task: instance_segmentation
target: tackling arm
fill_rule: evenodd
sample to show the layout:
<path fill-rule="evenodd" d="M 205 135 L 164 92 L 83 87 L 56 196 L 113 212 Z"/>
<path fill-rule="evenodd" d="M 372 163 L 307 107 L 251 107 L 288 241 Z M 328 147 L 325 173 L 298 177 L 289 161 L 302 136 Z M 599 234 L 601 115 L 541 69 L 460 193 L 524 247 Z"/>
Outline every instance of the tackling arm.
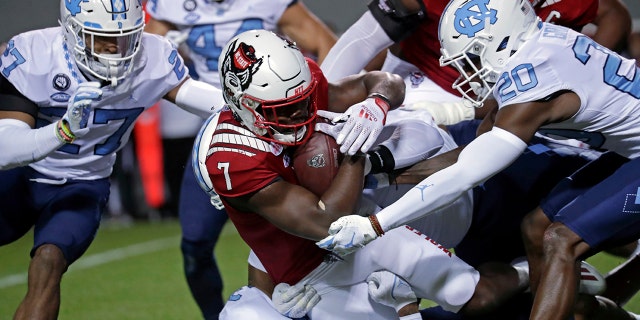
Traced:
<path fill-rule="evenodd" d="M 220 111 L 225 104 L 221 90 L 211 85 L 204 82 L 195 80 L 188 77 L 183 82 L 166 94 L 164 98 L 185 110 L 206 119 L 213 113 Z"/>
<path fill-rule="evenodd" d="M 379 0 L 370 2 L 368 11 L 342 34 L 336 43 L 329 52 L 321 67 L 329 81 L 334 81 L 349 75 L 358 73 L 364 69 L 370 61 L 382 51 L 394 43 L 411 34 L 420 23 L 424 15 L 421 1 L 411 0 Z"/>
<path fill-rule="evenodd" d="M 432 213 L 454 201 L 464 192 L 488 179 L 508 166 L 525 150 L 527 144 L 519 138 L 506 130 L 494 126 L 493 130 L 480 136 L 473 141 L 460 153 L 457 163 L 445 169 L 434 174 L 420 183 L 397 201 L 377 214 L 378 219 L 383 230 L 388 230 L 399 226 Z"/>
<path fill-rule="evenodd" d="M 302 2 L 297 2 L 285 10 L 278 23 L 279 28 L 284 34 L 288 36 L 303 50 L 314 54 L 317 58 L 318 65 L 323 62 L 329 51 L 336 42 L 337 36 L 322 21 L 306 8 Z"/>
<path fill-rule="evenodd" d="M 330 84 L 328 109 L 332 112 L 345 112 L 353 105 L 354 101 L 363 101 L 373 94 L 380 94 L 387 98 L 391 110 L 399 107 L 404 99 L 405 91 L 405 85 L 403 80 L 400 76 L 386 72 L 380 71 L 372 71 L 362 74 L 349 76 Z"/>

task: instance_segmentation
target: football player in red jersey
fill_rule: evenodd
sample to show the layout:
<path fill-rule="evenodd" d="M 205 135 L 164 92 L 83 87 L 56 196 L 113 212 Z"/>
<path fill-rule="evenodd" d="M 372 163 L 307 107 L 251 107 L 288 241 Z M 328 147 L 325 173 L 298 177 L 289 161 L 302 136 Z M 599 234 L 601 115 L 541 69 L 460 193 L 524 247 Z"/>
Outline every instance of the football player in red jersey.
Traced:
<path fill-rule="evenodd" d="M 486 277 L 431 239 L 414 229 L 404 228 L 386 234 L 382 240 L 356 254 L 343 258 L 317 247 L 314 242 L 326 235 L 330 223 L 340 216 L 354 212 L 363 187 L 364 160 L 360 153 L 345 158 L 331 187 L 320 198 L 298 185 L 291 163 L 291 151 L 306 140 L 312 130 L 316 111 L 330 107 L 331 111 L 345 111 L 353 117 L 364 116 L 356 126 L 366 126 L 376 119 L 384 119 L 387 110 L 398 106 L 402 100 L 405 86 L 399 77 L 379 71 L 348 77 L 336 83 L 328 83 L 315 63 L 305 59 L 295 45 L 265 30 L 245 32 L 231 40 L 224 49 L 219 67 L 224 95 L 229 107 L 208 123 L 206 128 L 211 128 L 211 135 L 202 141 L 208 148 L 204 161 L 213 187 L 223 202 L 231 220 L 245 242 L 251 247 L 274 283 L 313 285 L 322 298 L 310 314 L 312 318 L 374 318 L 386 319 L 397 316 L 394 309 L 370 302 L 367 296 L 351 294 L 358 288 L 368 288 L 365 279 L 374 271 L 387 268 L 413 283 L 417 296 L 435 301 L 448 310 L 474 312 L 486 306 L 485 302 L 498 303 L 518 290 L 518 273 L 513 269 L 494 277 Z M 515 282 L 509 291 L 499 292 L 489 289 L 499 287 L 493 281 Z M 423 264 L 429 268 L 413 268 L 417 264 Z"/>

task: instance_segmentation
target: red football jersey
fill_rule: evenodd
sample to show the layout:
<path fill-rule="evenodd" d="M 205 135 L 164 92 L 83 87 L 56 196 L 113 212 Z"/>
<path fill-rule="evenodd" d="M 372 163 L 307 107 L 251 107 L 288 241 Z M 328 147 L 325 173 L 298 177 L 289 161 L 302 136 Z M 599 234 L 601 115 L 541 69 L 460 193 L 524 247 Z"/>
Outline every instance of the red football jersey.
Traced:
<path fill-rule="evenodd" d="M 237 121 L 230 110 L 226 110 L 221 113 L 213 138 L 206 164 L 216 192 L 222 196 L 231 198 L 245 195 L 260 190 L 279 177 L 287 182 L 297 184 L 297 180 L 292 167 L 291 153 L 278 144 L 259 139 Z M 258 214 L 251 212 L 242 212 L 235 209 L 223 200 L 228 214 L 242 238 L 256 254 L 275 283 L 285 282 L 291 284 L 296 283 L 319 265 L 328 252 L 316 246 L 314 241 L 295 236 L 280 229 Z M 328 84 L 316 63 L 309 61 L 312 73 L 318 81 L 315 94 L 316 103 L 320 109 L 326 109 L 328 101 Z"/>
<path fill-rule="evenodd" d="M 579 31 L 587 24 L 593 21 L 596 17 L 599 4 L 599 0 L 540 0 L 534 7 L 538 16 L 544 21 L 567 27 Z"/>
<path fill-rule="evenodd" d="M 453 83 L 460 74 L 452 66 L 440 67 L 439 60 L 441 55 L 440 50 L 440 45 L 438 37 L 438 31 L 440 18 L 449 0 L 423 0 L 426 9 L 425 16 L 420 25 L 411 35 L 400 42 L 402 58 L 419 68 L 426 76 L 437 84 L 442 88 L 455 95 L 460 95 L 459 92 L 451 87 Z"/>

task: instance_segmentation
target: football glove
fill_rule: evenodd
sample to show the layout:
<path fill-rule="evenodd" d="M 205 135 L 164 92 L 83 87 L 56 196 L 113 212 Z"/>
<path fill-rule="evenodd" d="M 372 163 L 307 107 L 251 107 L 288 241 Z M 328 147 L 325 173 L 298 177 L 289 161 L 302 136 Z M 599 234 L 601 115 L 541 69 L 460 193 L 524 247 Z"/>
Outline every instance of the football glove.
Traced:
<path fill-rule="evenodd" d="M 340 151 L 346 154 L 353 155 L 359 151 L 366 153 L 373 145 L 380 134 L 384 125 L 386 117 L 386 113 L 389 108 L 388 103 L 383 99 L 376 97 L 370 97 L 359 103 L 355 104 L 350 107 L 342 114 L 319 110 L 317 115 L 330 119 L 333 123 L 346 122 L 336 137 L 336 142 L 341 146 Z"/>
<path fill-rule="evenodd" d="M 58 131 L 60 137 L 67 142 L 72 142 L 75 138 L 84 136 L 89 130 L 87 124 L 91 110 L 92 102 L 100 100 L 102 93 L 99 82 L 82 82 L 78 87 L 76 91 L 69 100 L 66 113 L 63 116 L 59 123 L 59 128 L 63 132 Z"/>
<path fill-rule="evenodd" d="M 368 291 L 371 298 L 378 303 L 394 308 L 398 312 L 403 307 L 411 303 L 417 303 L 417 297 L 409 284 L 404 280 L 393 273 L 385 270 L 374 272 L 367 277 L 366 281 L 368 284 Z"/>
<path fill-rule="evenodd" d="M 297 284 L 292 286 L 286 283 L 281 283 L 275 286 L 272 298 L 275 308 L 283 315 L 290 318 L 302 318 L 320 301 L 321 297 L 314 288 L 310 285 Z"/>
<path fill-rule="evenodd" d="M 344 256 L 356 251 L 378 237 L 368 217 L 364 217 L 356 215 L 348 215 L 340 218 L 331 224 L 328 232 L 329 235 L 315 244 L 321 248 L 332 251 L 340 256 Z"/>

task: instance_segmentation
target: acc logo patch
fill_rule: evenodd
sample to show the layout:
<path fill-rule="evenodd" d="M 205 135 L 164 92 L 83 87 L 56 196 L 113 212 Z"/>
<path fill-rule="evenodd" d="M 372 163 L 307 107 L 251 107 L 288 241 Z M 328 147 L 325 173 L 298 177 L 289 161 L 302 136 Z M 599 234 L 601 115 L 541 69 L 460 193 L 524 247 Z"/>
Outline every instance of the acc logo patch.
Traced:
<path fill-rule="evenodd" d="M 425 79 L 425 75 L 420 71 L 414 71 L 413 73 L 412 71 L 409 77 L 412 87 L 414 88 L 418 87 L 421 83 L 423 83 Z"/>
<path fill-rule="evenodd" d="M 485 23 L 495 24 L 497 21 L 497 10 L 488 8 L 487 6 L 490 0 L 471 0 L 456 10 L 454 14 L 454 29 L 461 34 L 468 36 L 469 38 L 474 37 L 476 33 L 486 28 Z"/>

